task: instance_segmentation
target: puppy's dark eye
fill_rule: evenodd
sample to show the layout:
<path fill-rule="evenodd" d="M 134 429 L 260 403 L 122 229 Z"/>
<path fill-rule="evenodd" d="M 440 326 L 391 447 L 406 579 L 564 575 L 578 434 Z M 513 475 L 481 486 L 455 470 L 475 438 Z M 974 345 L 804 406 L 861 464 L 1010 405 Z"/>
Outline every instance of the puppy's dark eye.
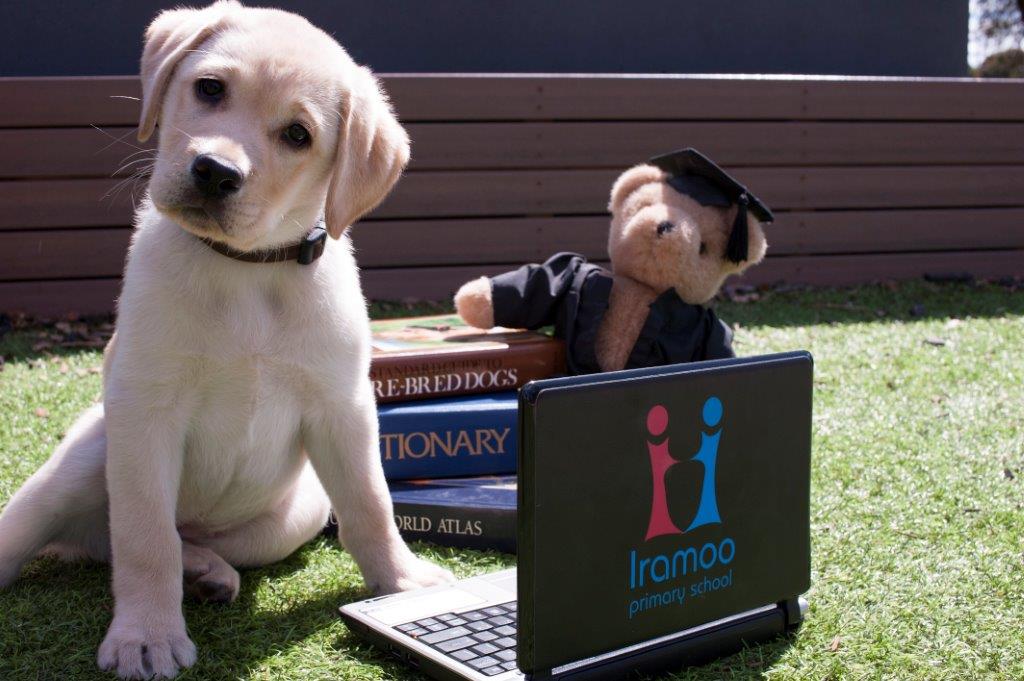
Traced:
<path fill-rule="evenodd" d="M 197 81 L 195 87 L 197 97 L 201 100 L 211 103 L 219 102 L 224 97 L 225 91 L 224 84 L 219 80 L 208 78 L 204 78 Z"/>
<path fill-rule="evenodd" d="M 657 235 L 660 236 L 667 232 L 672 231 L 674 227 L 673 223 L 668 221 L 664 221 L 659 223 L 657 227 Z"/>
<path fill-rule="evenodd" d="M 305 127 L 298 123 L 294 123 L 286 128 L 283 133 L 283 137 L 288 143 L 297 148 L 308 146 L 311 140 L 311 136 Z"/>
<path fill-rule="evenodd" d="M 699 249 L 699 254 L 704 256 L 707 252 L 707 248 L 706 243 L 702 241 L 700 244 Z"/>

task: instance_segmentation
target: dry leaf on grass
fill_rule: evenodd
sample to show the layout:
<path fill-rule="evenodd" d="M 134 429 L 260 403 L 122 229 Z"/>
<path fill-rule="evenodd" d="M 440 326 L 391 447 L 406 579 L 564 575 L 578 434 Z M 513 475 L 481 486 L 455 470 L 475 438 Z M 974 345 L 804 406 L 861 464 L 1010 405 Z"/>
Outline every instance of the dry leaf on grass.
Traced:
<path fill-rule="evenodd" d="M 50 414 L 48 409 L 41 407 L 35 408 L 35 415 L 40 418 L 49 418 Z"/>

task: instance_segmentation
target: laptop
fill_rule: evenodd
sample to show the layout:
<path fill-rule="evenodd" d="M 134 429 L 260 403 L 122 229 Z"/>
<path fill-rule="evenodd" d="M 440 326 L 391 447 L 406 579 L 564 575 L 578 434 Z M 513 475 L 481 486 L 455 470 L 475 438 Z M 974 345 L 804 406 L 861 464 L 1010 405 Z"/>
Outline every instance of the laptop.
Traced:
<path fill-rule="evenodd" d="M 524 385 L 519 394 L 518 567 L 441 586 L 370 599 L 341 607 L 341 615 L 352 630 L 433 678 L 471 680 L 615 678 L 696 664 L 785 633 L 800 625 L 808 605 L 801 596 L 810 586 L 809 511 L 813 359 L 808 352 L 796 352 L 537 381 Z"/>

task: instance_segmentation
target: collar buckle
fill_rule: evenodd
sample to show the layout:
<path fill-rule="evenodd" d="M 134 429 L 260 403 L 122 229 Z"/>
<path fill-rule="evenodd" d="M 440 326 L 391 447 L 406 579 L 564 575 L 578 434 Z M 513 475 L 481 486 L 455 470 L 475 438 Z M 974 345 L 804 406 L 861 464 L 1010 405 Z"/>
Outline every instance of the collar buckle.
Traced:
<path fill-rule="evenodd" d="M 299 265 L 309 265 L 323 253 L 326 243 L 328 235 L 323 222 L 320 222 L 305 236 L 299 246 L 297 261 Z"/>

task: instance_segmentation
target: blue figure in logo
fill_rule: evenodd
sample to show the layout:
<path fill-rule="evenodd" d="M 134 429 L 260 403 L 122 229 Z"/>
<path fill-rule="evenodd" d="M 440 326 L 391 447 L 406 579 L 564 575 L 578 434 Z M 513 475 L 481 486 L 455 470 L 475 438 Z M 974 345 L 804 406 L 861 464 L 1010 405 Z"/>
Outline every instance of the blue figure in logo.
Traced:
<path fill-rule="evenodd" d="M 705 432 L 701 432 L 701 444 L 697 453 L 691 460 L 699 462 L 704 466 L 705 471 L 698 510 L 686 532 L 707 524 L 721 523 L 716 496 L 716 465 L 721 428 L 710 434 Z M 717 397 L 713 396 L 707 399 L 703 407 L 702 415 L 704 423 L 708 428 L 715 428 L 721 421 L 723 413 L 723 405 Z"/>

